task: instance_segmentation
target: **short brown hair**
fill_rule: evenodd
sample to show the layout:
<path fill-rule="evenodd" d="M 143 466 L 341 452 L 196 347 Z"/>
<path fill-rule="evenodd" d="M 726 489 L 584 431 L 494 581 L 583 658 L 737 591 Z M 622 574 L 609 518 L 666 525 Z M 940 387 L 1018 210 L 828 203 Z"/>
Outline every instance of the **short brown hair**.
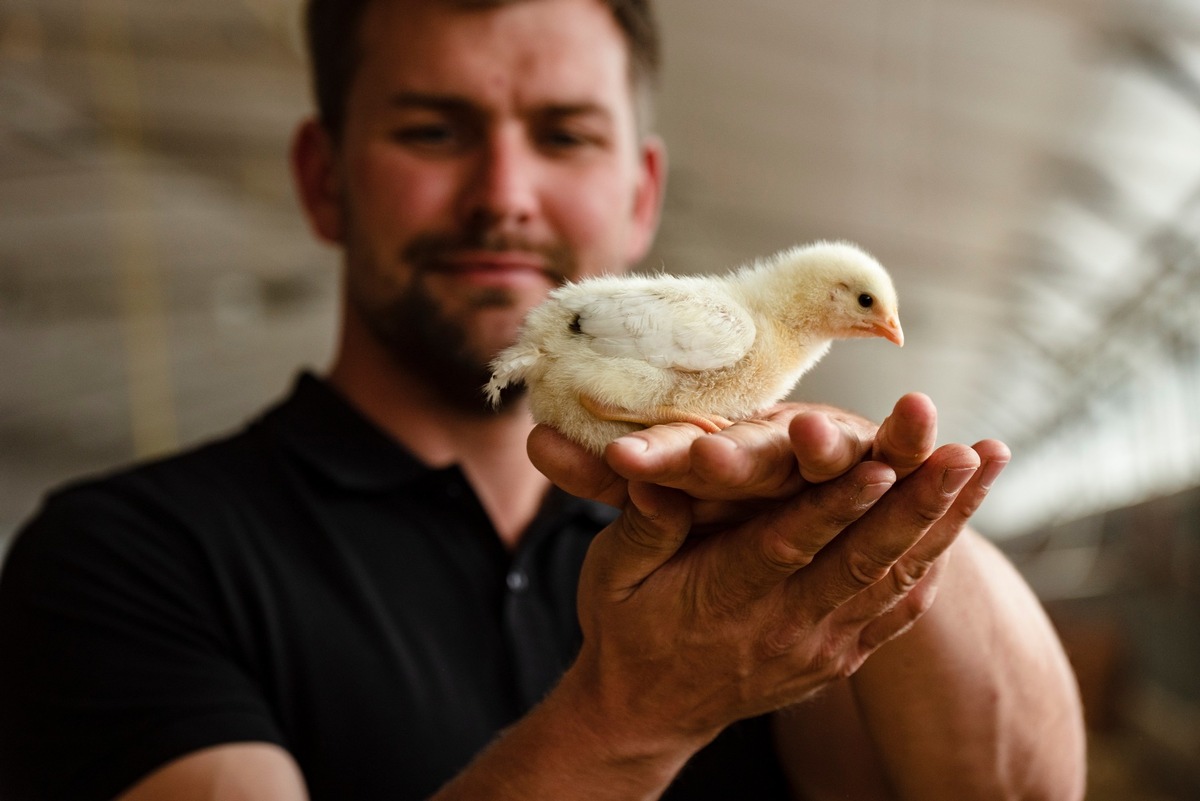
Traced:
<path fill-rule="evenodd" d="M 369 4 L 376 0 L 308 0 L 305 13 L 306 35 L 313 89 L 319 118 L 324 128 L 337 139 L 342 131 L 346 98 L 360 58 L 358 36 L 362 19 Z M 634 94 L 639 124 L 648 125 L 653 91 L 657 80 L 661 56 L 660 34 L 650 0 L 601 0 L 611 12 L 626 41 L 630 68 L 630 84 Z M 458 5 L 470 8 L 496 7 L 521 0 L 453 0 Z"/>

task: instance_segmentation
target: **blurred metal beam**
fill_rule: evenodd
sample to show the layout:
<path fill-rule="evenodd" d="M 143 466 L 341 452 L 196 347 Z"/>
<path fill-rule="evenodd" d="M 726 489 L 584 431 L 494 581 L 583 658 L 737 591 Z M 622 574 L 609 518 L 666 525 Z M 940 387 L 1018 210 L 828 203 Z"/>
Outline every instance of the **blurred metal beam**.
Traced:
<path fill-rule="evenodd" d="M 1104 339 L 1088 342 L 1078 340 L 1050 350 L 1045 354 L 1058 368 L 1058 373 L 1067 384 L 1058 394 L 1068 400 L 1051 409 L 1012 441 L 1014 448 L 1036 451 L 1038 444 L 1071 421 L 1083 415 L 1105 395 L 1136 374 L 1144 347 L 1157 344 L 1167 348 L 1177 338 L 1196 337 L 1195 316 L 1185 315 L 1164 318 L 1155 307 L 1162 302 L 1182 302 L 1200 295 L 1200 241 L 1173 218 L 1147 236 L 1134 261 L 1147 258 L 1156 266 L 1145 275 L 1136 291 L 1120 298 L 1099 317 Z M 1200 191 L 1199 187 L 1179 211 L 1178 218 L 1190 220 L 1200 215 Z"/>
<path fill-rule="evenodd" d="M 128 7 L 124 0 L 88 0 L 84 14 L 90 49 L 99 56 L 90 64 L 94 92 L 108 113 L 101 120 L 101 132 L 121 163 L 111 171 L 112 203 L 121 212 L 113 216 L 121 316 L 123 322 L 131 423 L 135 456 L 145 457 L 168 452 L 179 444 L 171 379 L 171 355 L 163 282 L 153 234 L 148 225 L 149 192 L 143 174 L 143 108 L 133 52 L 129 49 Z"/>

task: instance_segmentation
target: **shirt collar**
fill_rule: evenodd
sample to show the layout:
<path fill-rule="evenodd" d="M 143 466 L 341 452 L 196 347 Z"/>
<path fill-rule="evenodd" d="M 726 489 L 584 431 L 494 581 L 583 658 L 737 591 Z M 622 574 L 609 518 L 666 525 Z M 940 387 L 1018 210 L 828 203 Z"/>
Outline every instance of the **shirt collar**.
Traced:
<path fill-rule="evenodd" d="M 307 466 L 334 484 L 348 490 L 367 492 L 388 490 L 440 472 L 446 480 L 462 476 L 457 466 L 440 469 L 430 468 L 364 416 L 328 383 L 306 370 L 299 375 L 289 396 L 265 416 L 264 422 L 280 440 L 303 460 Z M 615 511 L 606 505 L 572 496 L 554 486 L 542 513 L 559 520 L 580 514 L 600 527 L 615 518 Z"/>
<path fill-rule="evenodd" d="M 307 371 L 300 374 L 290 395 L 264 418 L 265 425 L 310 468 L 340 487 L 363 491 L 383 490 L 407 483 L 431 471 L 402 446 L 360 413 L 327 382 Z"/>

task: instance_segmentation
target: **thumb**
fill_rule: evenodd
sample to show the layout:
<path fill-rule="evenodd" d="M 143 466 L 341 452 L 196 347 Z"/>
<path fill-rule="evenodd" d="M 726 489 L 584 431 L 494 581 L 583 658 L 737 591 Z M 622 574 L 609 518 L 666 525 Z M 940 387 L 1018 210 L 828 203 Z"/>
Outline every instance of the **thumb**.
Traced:
<path fill-rule="evenodd" d="M 573 495 L 599 501 L 612 506 L 620 506 L 625 500 L 626 492 L 624 479 L 619 476 L 600 458 L 545 424 L 540 424 L 534 427 L 527 440 L 527 453 L 534 466 L 555 484 L 565 491 Z"/>
<path fill-rule="evenodd" d="M 597 536 L 588 555 L 594 578 L 611 592 L 626 594 L 632 591 L 674 555 L 686 539 L 691 526 L 690 506 L 685 495 L 679 491 L 643 482 L 629 482 L 628 499 L 621 516 Z"/>

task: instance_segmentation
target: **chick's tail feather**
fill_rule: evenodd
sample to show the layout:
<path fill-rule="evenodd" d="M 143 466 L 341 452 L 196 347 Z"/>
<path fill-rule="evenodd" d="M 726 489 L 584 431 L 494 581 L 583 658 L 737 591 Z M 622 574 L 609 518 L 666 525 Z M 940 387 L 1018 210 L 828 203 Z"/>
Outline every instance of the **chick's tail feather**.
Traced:
<path fill-rule="evenodd" d="M 529 370 L 543 355 L 539 348 L 517 344 L 501 352 L 491 364 L 492 376 L 485 386 L 484 391 L 492 407 L 496 408 L 500 406 L 502 390 L 511 385 L 523 382 Z"/>

